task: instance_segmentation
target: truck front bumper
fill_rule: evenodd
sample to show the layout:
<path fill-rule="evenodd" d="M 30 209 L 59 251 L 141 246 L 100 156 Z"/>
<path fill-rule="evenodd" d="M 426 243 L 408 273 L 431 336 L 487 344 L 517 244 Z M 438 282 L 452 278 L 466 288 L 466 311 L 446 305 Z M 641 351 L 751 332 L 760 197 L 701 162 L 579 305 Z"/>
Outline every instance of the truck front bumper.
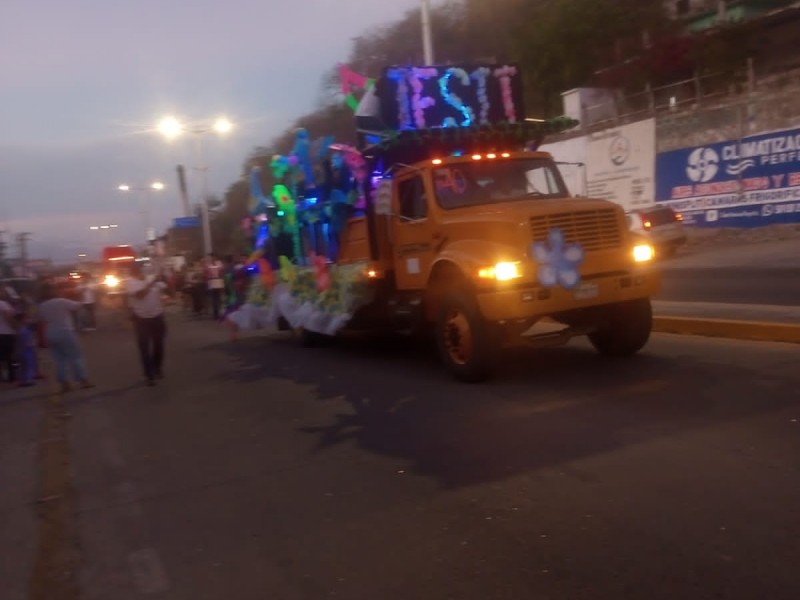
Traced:
<path fill-rule="evenodd" d="M 578 287 L 570 290 L 560 287 L 546 288 L 532 284 L 519 284 L 512 287 L 499 284 L 490 290 L 485 288 L 478 291 L 477 298 L 481 312 L 486 319 L 493 322 L 539 318 L 567 311 L 651 297 L 660 290 L 660 277 L 658 273 L 650 270 L 637 270 L 635 271 L 584 278 Z"/>

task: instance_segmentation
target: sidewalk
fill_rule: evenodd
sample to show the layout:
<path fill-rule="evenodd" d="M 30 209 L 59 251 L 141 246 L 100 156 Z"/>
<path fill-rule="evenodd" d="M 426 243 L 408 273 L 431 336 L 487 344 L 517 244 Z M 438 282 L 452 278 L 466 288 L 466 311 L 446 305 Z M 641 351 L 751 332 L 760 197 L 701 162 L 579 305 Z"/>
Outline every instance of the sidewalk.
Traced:
<path fill-rule="evenodd" d="M 654 315 L 653 330 L 657 332 L 707 336 L 746 340 L 800 343 L 800 306 L 791 307 L 781 306 L 688 302 L 653 301 L 653 311 Z"/>

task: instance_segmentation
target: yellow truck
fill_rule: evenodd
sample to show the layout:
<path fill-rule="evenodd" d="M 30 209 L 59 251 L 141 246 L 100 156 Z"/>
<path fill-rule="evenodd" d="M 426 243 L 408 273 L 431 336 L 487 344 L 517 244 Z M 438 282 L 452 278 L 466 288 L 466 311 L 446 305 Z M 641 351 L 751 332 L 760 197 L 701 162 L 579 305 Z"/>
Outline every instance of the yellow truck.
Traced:
<path fill-rule="evenodd" d="M 408 331 L 433 330 L 443 363 L 459 380 L 476 381 L 490 376 L 499 346 L 521 342 L 538 345 L 558 345 L 577 335 L 587 335 L 600 354 L 630 356 L 646 345 L 651 329 L 651 296 L 658 290 L 659 278 L 652 268 L 653 248 L 629 234 L 622 207 L 602 199 L 571 198 L 550 154 L 484 144 L 483 150 L 473 146 L 458 156 L 441 156 L 421 150 L 427 157 L 409 164 L 404 163 L 378 185 L 376 194 L 385 196 L 384 209 L 348 221 L 338 262 L 365 264 L 374 289 L 373 300 L 355 314 L 350 326 Z M 543 319 L 563 327 L 548 326 L 546 333 L 527 332 Z"/>
<path fill-rule="evenodd" d="M 431 67 L 387 70 L 374 89 L 375 110 L 360 121 L 364 212 L 345 221 L 329 273 L 317 256 L 317 287 L 308 269 L 285 274 L 266 302 L 272 319 L 284 319 L 309 345 L 321 336 L 352 330 L 433 333 L 443 363 L 458 380 L 478 381 L 489 377 L 501 346 L 523 343 L 541 346 L 561 345 L 574 336 L 585 335 L 602 355 L 631 356 L 648 342 L 652 321 L 650 298 L 658 291 L 659 277 L 652 267 L 653 247 L 630 233 L 622 207 L 603 199 L 571 198 L 552 156 L 536 150 L 546 136 L 577 125 L 566 117 L 544 121 L 524 119 L 516 67 L 497 65 L 488 67 Z"/>

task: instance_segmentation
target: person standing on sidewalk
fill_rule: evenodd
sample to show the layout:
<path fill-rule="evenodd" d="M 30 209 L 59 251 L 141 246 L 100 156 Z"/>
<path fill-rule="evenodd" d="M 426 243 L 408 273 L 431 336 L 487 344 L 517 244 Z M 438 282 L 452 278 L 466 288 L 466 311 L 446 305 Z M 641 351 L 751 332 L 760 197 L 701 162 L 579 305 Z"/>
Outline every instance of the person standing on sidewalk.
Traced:
<path fill-rule="evenodd" d="M 6 373 L 5 380 L 9 382 L 15 382 L 15 369 L 14 352 L 16 340 L 16 332 L 14 324 L 15 309 L 7 299 L 8 297 L 4 288 L 0 288 L 0 381 L 2 381 L 4 370 Z"/>
<path fill-rule="evenodd" d="M 213 319 L 219 321 L 221 311 L 223 295 L 225 286 L 224 279 L 224 264 L 213 254 L 209 254 L 206 269 L 206 276 L 208 284 L 208 290 L 211 303 Z"/>
<path fill-rule="evenodd" d="M 42 290 L 42 299 L 38 309 L 38 317 L 45 327 L 45 338 L 56 365 L 57 379 L 60 384 L 62 393 L 72 390 L 69 378 L 70 372 L 75 380 L 84 388 L 94 387 L 87 377 L 85 363 L 75 330 L 75 315 L 82 307 L 81 303 L 58 295 L 56 289 L 47 284 Z"/>
<path fill-rule="evenodd" d="M 167 284 L 158 277 L 154 277 L 148 281 L 145 277 L 141 265 L 137 264 L 131 268 L 131 278 L 126 281 L 126 292 L 132 314 L 137 343 L 139 349 L 142 366 L 147 386 L 155 386 L 155 380 L 163 377 L 162 367 L 164 354 L 164 341 L 166 334 L 166 325 L 162 300 L 162 295 L 167 288 Z"/>
<path fill-rule="evenodd" d="M 97 326 L 96 321 L 96 285 L 92 276 L 87 273 L 85 275 L 80 288 L 81 300 L 83 307 L 84 331 L 95 331 Z"/>

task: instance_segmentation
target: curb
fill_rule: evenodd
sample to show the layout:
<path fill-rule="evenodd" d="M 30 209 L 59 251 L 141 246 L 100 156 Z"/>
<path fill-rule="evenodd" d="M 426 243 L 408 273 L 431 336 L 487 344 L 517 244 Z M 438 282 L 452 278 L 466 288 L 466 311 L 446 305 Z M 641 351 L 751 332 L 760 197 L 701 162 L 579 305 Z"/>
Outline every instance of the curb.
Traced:
<path fill-rule="evenodd" d="M 653 316 L 653 332 L 726 338 L 730 339 L 792 343 L 800 344 L 800 325 L 773 322 L 731 320 L 674 316 Z"/>

